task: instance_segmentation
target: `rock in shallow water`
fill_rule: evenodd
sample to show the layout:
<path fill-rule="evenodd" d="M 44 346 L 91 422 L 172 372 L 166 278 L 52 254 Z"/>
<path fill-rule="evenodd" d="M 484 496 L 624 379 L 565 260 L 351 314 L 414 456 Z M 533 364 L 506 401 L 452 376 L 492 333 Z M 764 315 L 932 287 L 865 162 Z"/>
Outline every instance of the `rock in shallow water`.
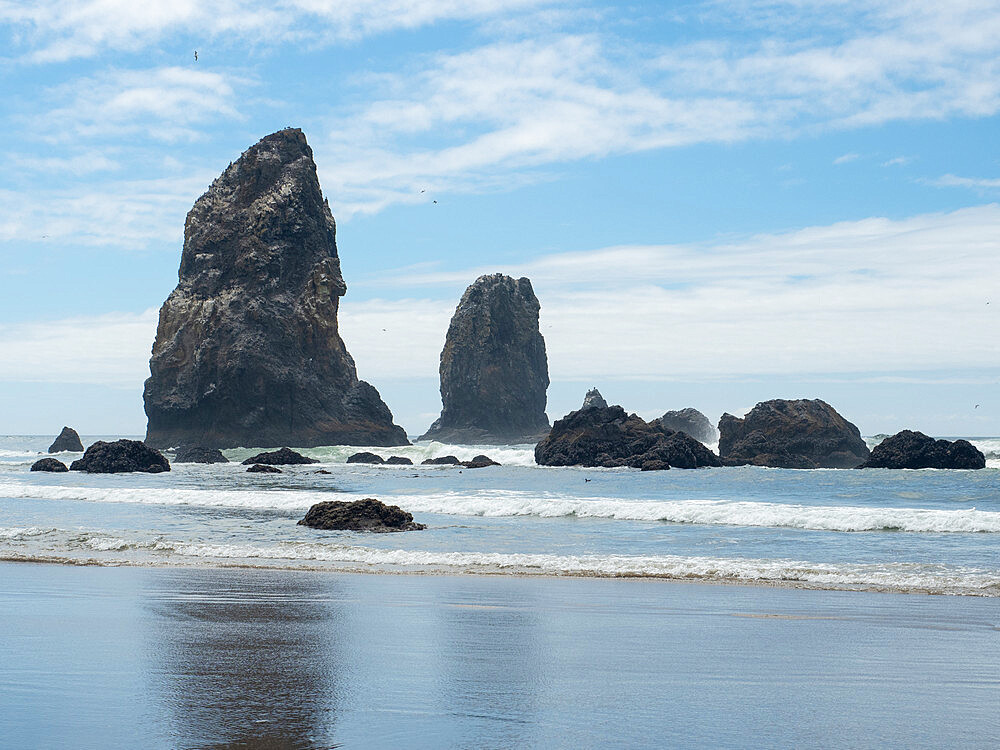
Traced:
<path fill-rule="evenodd" d="M 347 459 L 347 463 L 383 464 L 386 461 L 380 456 L 370 452 L 360 452 L 352 455 Z"/>
<path fill-rule="evenodd" d="M 284 446 L 280 450 L 268 452 L 263 452 L 243 461 L 243 465 L 257 464 L 270 465 L 300 465 L 321 463 L 317 460 L 303 455 Z"/>
<path fill-rule="evenodd" d="M 125 439 L 112 442 L 99 441 L 88 447 L 82 458 L 75 461 L 70 466 L 70 470 L 91 473 L 119 473 L 134 472 L 157 473 L 170 471 L 169 462 L 160 452 L 147 446 L 143 442 Z"/>
<path fill-rule="evenodd" d="M 82 452 L 84 448 L 77 432 L 68 426 L 64 426 L 62 430 L 55 440 L 48 449 L 48 453 L 55 453 L 67 451 L 74 452 Z"/>
<path fill-rule="evenodd" d="M 277 466 L 262 464 L 255 464 L 247 468 L 246 473 L 283 473 Z"/>
<path fill-rule="evenodd" d="M 390 465 L 413 465 L 413 461 L 407 457 L 397 456 L 393 455 L 395 456 L 391 456 L 385 460 L 385 464 Z"/>
<path fill-rule="evenodd" d="M 402 510 L 397 506 L 388 506 L 372 497 L 352 502 L 338 501 L 327 501 L 313 505 L 298 524 L 324 530 L 345 530 L 383 532 L 421 530 L 427 527 L 423 524 L 415 523 L 411 514 Z"/>
<path fill-rule="evenodd" d="M 932 468 L 939 469 L 985 469 L 985 455 L 966 440 L 947 441 L 935 439 L 917 431 L 904 430 L 894 435 L 886 438 L 872 450 L 869 459 L 857 468 L 918 469 Z"/>
<path fill-rule="evenodd" d="M 425 459 L 420 463 L 423 465 L 457 465 L 462 462 L 456 457 L 452 455 L 438 457 Z"/>
<path fill-rule="evenodd" d="M 204 464 L 225 463 L 230 462 L 218 449 L 201 446 L 184 446 L 177 449 L 175 454 L 174 463 L 200 463 Z"/>
<path fill-rule="evenodd" d="M 53 472 L 67 472 L 69 469 L 62 462 L 52 458 L 44 458 L 37 461 L 30 467 L 30 471 Z"/>

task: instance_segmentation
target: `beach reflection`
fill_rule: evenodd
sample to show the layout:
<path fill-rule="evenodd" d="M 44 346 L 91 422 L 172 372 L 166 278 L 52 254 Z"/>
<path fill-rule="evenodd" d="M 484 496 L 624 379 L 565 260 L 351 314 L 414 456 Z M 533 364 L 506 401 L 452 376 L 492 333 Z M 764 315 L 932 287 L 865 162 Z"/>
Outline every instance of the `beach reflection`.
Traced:
<path fill-rule="evenodd" d="M 150 606 L 156 609 L 148 646 L 151 674 L 161 676 L 154 686 L 166 708 L 178 748 L 245 748 L 251 750 L 297 750 L 301 748 L 336 747 L 331 739 L 342 679 L 338 671 L 342 650 L 339 639 L 341 618 L 334 581 L 318 582 L 314 576 L 243 570 L 237 575 L 224 571 L 186 571 L 154 578 Z"/>

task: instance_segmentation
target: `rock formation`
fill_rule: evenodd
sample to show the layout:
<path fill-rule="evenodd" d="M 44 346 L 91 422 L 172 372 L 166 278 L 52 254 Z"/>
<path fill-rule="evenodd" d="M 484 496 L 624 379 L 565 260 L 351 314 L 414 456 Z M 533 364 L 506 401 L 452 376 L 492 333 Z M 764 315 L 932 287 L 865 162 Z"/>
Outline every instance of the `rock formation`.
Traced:
<path fill-rule="evenodd" d="M 591 388 L 586 394 L 581 409 L 596 408 L 608 408 L 608 404 L 597 388 Z"/>
<path fill-rule="evenodd" d="M 61 432 L 49 448 L 48 453 L 55 453 L 67 451 L 78 452 L 85 451 L 77 431 L 65 425 Z"/>
<path fill-rule="evenodd" d="M 69 469 L 62 462 L 52 458 L 44 458 L 37 461 L 30 467 L 30 471 L 35 472 L 67 472 Z"/>
<path fill-rule="evenodd" d="M 273 465 L 259 464 L 253 464 L 246 469 L 246 472 L 251 473 L 283 473 L 280 469 Z"/>
<path fill-rule="evenodd" d="M 720 465 L 719 458 L 702 444 L 685 433 L 666 429 L 657 421 L 647 423 L 635 414 L 628 415 L 621 406 L 599 407 L 594 406 L 572 412 L 554 424 L 549 435 L 535 446 L 535 459 L 538 464 L 553 466 L 581 465 L 586 466 L 648 468 L 646 469 L 691 468 Z"/>
<path fill-rule="evenodd" d="M 425 459 L 420 463 L 423 465 L 458 465 L 461 463 L 459 459 L 452 455 L 438 457 Z"/>
<path fill-rule="evenodd" d="M 82 458 L 71 463 L 70 470 L 91 473 L 113 473 L 136 472 L 157 473 L 170 471 L 170 465 L 166 458 L 158 451 L 145 445 L 144 442 L 124 439 L 111 442 L 99 441 L 88 447 Z"/>
<path fill-rule="evenodd" d="M 397 456 L 393 455 L 386 459 L 385 462 L 386 465 L 413 465 L 413 461 L 407 457 Z"/>
<path fill-rule="evenodd" d="M 719 433 L 706 416 L 696 409 L 690 407 L 675 411 L 668 411 L 658 420 L 665 428 L 675 431 L 682 431 L 703 443 L 713 443 L 718 440 Z"/>
<path fill-rule="evenodd" d="M 412 515 L 402 510 L 397 506 L 388 506 L 376 499 L 366 498 L 355 502 L 335 501 L 328 501 L 317 503 L 310 508 L 305 517 L 297 524 L 325 530 L 345 530 L 383 532 L 418 530 L 427 528 L 424 524 L 414 523 Z"/>
<path fill-rule="evenodd" d="M 873 449 L 869 458 L 857 468 L 918 469 L 930 468 L 941 469 L 982 469 L 986 466 L 984 454 L 966 440 L 957 440 L 952 442 L 945 440 L 937 440 L 917 431 L 904 430 L 894 435 L 886 438 Z"/>
<path fill-rule="evenodd" d="M 498 466 L 502 465 L 485 455 L 479 454 L 481 455 L 474 456 L 471 460 L 462 462 L 460 463 L 463 467 L 472 469 L 489 467 L 490 466 Z"/>
<path fill-rule="evenodd" d="M 320 462 L 318 460 L 305 456 L 286 447 L 276 451 L 263 452 L 247 459 L 242 462 L 243 465 L 257 464 L 270 465 L 294 465 L 315 464 Z"/>
<path fill-rule="evenodd" d="M 443 408 L 440 416 L 420 439 L 446 442 L 500 444 L 534 442 L 549 430 L 549 422 L 545 412 L 546 392 L 549 382 L 544 340 L 539 330 L 539 303 L 527 278 L 516 279 L 500 274 L 482 276 L 466 290 L 452 318 L 440 360 L 440 386 Z"/>
<path fill-rule="evenodd" d="M 846 420 L 828 404 L 821 400 L 792 400 L 776 399 L 759 403 L 742 419 L 724 413 L 719 423 L 719 455 L 725 465 L 754 465 L 787 468 L 854 468 L 868 458 L 869 451 L 856 426 Z"/>
<path fill-rule="evenodd" d="M 352 463 L 381 464 L 385 463 L 384 459 L 379 455 L 369 452 L 359 452 L 348 457 L 346 462 L 350 464 Z"/>
<path fill-rule="evenodd" d="M 400 445 L 409 443 L 374 387 L 357 378 L 355 364 L 339 335 L 337 317 L 340 296 L 346 293 L 335 241 L 335 222 L 320 188 L 311 151 L 301 130 L 289 128 L 265 137 L 229 166 L 196 202 L 187 217 L 178 284 L 161 309 L 144 396 L 148 424 L 146 442 L 161 447 L 189 444 L 213 447 L 350 444 Z"/>
<path fill-rule="evenodd" d="M 177 449 L 173 463 L 201 463 L 205 464 L 222 463 L 229 463 L 228 459 L 217 448 L 209 448 L 202 446 L 185 446 Z"/>

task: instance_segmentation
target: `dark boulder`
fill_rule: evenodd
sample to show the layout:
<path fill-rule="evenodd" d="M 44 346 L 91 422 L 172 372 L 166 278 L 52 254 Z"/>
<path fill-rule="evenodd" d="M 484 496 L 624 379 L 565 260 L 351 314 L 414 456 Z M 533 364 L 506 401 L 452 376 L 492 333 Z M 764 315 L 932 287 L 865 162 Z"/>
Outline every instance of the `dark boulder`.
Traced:
<path fill-rule="evenodd" d="M 535 446 L 535 460 L 539 465 L 566 466 L 572 465 L 640 468 L 650 462 L 657 462 L 656 467 L 694 468 L 720 465 L 719 458 L 701 443 L 685 433 L 668 430 L 657 421 L 647 423 L 635 414 L 628 415 L 620 405 L 605 408 L 593 407 L 572 412 L 554 424 L 549 435 Z"/>
<path fill-rule="evenodd" d="M 222 448 L 239 446 L 404 445 L 409 443 L 374 387 L 358 379 L 355 364 L 340 336 L 337 317 L 340 297 L 346 293 L 335 238 L 335 222 L 319 184 L 311 149 L 300 129 L 287 128 L 263 138 L 223 172 L 196 202 L 186 218 L 178 284 L 162 306 L 143 398 L 148 419 L 146 442 L 157 447 L 188 444 Z"/>
<path fill-rule="evenodd" d="M 905 430 L 886 438 L 873 449 L 869 458 L 857 468 L 918 469 L 932 468 L 937 469 L 983 469 L 986 464 L 984 454 L 966 440 L 949 441 L 941 439 L 936 440 L 918 431 Z"/>
<path fill-rule="evenodd" d="M 596 408 L 608 408 L 608 404 L 596 387 L 587 391 L 581 409 Z"/>
<path fill-rule="evenodd" d="M 415 523 L 411 514 L 402 510 L 397 506 L 388 506 L 375 499 L 368 498 L 352 502 L 340 501 L 328 501 L 317 503 L 310 508 L 305 516 L 298 524 L 324 530 L 342 530 L 384 532 L 419 530 L 427 528 L 424 524 Z"/>
<path fill-rule="evenodd" d="M 742 419 L 724 413 L 719 423 L 719 453 L 724 465 L 754 465 L 784 468 L 812 469 L 817 468 L 854 468 L 868 458 L 869 451 L 856 426 L 846 420 L 823 400 L 791 400 L 777 399 L 759 403 Z"/>
<path fill-rule="evenodd" d="M 413 461 L 409 457 L 395 456 L 391 456 L 385 460 L 385 464 L 390 465 L 413 465 Z"/>
<path fill-rule="evenodd" d="M 38 471 L 43 472 L 66 472 L 69 470 L 64 463 L 56 459 L 50 458 L 44 458 L 37 461 L 30 467 L 30 471 L 34 472 Z"/>
<path fill-rule="evenodd" d="M 500 466 L 501 464 L 484 455 L 477 455 L 470 460 L 460 463 L 466 468 L 483 468 L 491 466 Z"/>
<path fill-rule="evenodd" d="M 466 290 L 452 318 L 440 360 L 440 386 L 443 408 L 440 416 L 420 439 L 469 444 L 503 444 L 533 442 L 549 430 L 549 422 L 545 413 L 546 393 L 549 381 L 544 340 L 539 329 L 539 303 L 527 278 L 514 279 L 500 273 L 481 277 Z"/>
<path fill-rule="evenodd" d="M 177 449 L 173 463 L 200 463 L 204 464 L 225 463 L 230 462 L 218 449 L 201 446 L 184 446 Z"/>
<path fill-rule="evenodd" d="M 684 432 L 703 443 L 712 443 L 718 440 L 719 434 L 716 429 L 704 414 L 693 408 L 689 407 L 676 411 L 667 411 L 659 420 L 662 426 L 670 430 Z"/>
<path fill-rule="evenodd" d="M 668 470 L 671 468 L 669 464 L 663 461 L 657 460 L 650 460 L 642 463 L 640 467 L 640 471 L 655 471 Z"/>
<path fill-rule="evenodd" d="M 452 455 L 426 459 L 421 462 L 424 465 L 458 465 L 461 463 L 459 459 Z"/>
<path fill-rule="evenodd" d="M 87 448 L 82 458 L 71 463 L 70 470 L 91 473 L 113 473 L 136 472 L 157 473 L 170 471 L 170 465 L 166 458 L 158 451 L 145 445 L 143 442 L 125 439 L 121 439 L 113 442 L 98 441 Z"/>
<path fill-rule="evenodd" d="M 273 465 L 259 464 L 255 464 L 248 467 L 246 471 L 249 473 L 283 473 L 280 469 Z"/>
<path fill-rule="evenodd" d="M 68 426 L 64 426 L 62 430 L 55 440 L 48 449 L 48 453 L 55 453 L 68 451 L 75 452 L 83 452 L 84 448 L 77 432 Z"/>
<path fill-rule="evenodd" d="M 379 455 L 369 452 L 360 452 L 352 455 L 347 459 L 347 463 L 381 464 L 385 463 L 384 459 Z"/>
<path fill-rule="evenodd" d="M 284 446 L 280 450 L 268 452 L 263 452 L 243 461 L 244 465 L 256 464 L 273 465 L 299 465 L 320 463 L 318 460 L 304 456 Z"/>

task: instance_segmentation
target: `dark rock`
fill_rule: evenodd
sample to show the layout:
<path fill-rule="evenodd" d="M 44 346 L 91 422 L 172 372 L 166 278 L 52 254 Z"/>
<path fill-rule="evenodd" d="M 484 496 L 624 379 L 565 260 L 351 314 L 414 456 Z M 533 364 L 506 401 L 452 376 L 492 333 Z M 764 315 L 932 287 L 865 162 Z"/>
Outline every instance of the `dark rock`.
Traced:
<path fill-rule="evenodd" d="M 587 391 L 581 409 L 596 408 L 608 408 L 608 404 L 596 387 Z"/>
<path fill-rule="evenodd" d="M 650 460 L 642 463 L 641 468 L 640 466 L 641 471 L 655 471 L 668 470 L 671 468 L 669 464 L 663 461 L 657 460 Z"/>
<path fill-rule="evenodd" d="M 500 273 L 481 277 L 466 290 L 452 318 L 440 360 L 440 385 L 443 407 L 441 415 L 420 439 L 473 444 L 499 444 L 533 442 L 549 430 L 549 422 L 545 412 L 546 392 L 549 382 L 544 340 L 539 330 L 539 303 L 527 278 L 514 279 Z"/>
<path fill-rule="evenodd" d="M 413 461 L 409 457 L 395 456 L 391 456 L 384 461 L 388 465 L 412 465 Z"/>
<path fill-rule="evenodd" d="M 784 468 L 853 468 L 867 459 L 869 451 L 856 426 L 846 420 L 828 404 L 821 400 L 792 400 L 776 399 L 759 403 L 741 420 L 727 413 L 720 418 L 719 427 L 720 434 L 719 453 L 724 465 L 741 465 L 748 464 Z"/>
<path fill-rule="evenodd" d="M 48 449 L 48 453 L 55 453 L 67 451 L 76 452 L 83 452 L 84 448 L 77 432 L 68 426 L 64 426 L 61 432 Z"/>
<path fill-rule="evenodd" d="M 986 463 L 984 454 L 966 440 L 949 441 L 941 439 L 937 440 L 917 431 L 904 430 L 885 439 L 871 451 L 871 456 L 859 468 L 916 469 L 932 468 L 939 469 L 980 469 L 985 468 Z"/>
<path fill-rule="evenodd" d="M 70 469 L 74 471 L 83 471 L 89 473 L 113 473 L 136 472 L 157 473 L 170 471 L 170 465 L 166 458 L 158 451 L 145 445 L 143 442 L 125 439 L 121 439 L 113 442 L 98 441 L 87 448 L 82 458 L 72 462 Z"/>
<path fill-rule="evenodd" d="M 313 464 L 320 463 L 318 460 L 304 456 L 284 446 L 280 450 L 268 452 L 263 452 L 243 461 L 244 465 L 256 464 L 275 465 L 294 465 Z"/>
<path fill-rule="evenodd" d="M 327 501 L 315 504 L 308 511 L 306 515 L 298 524 L 325 530 L 345 530 L 383 532 L 419 530 L 427 528 L 424 524 L 415 523 L 411 514 L 402 510 L 397 506 L 388 506 L 375 499 L 368 498 L 352 502 L 338 501 Z"/>
<path fill-rule="evenodd" d="M 30 471 L 53 472 L 66 472 L 69 470 L 64 463 L 56 459 L 50 458 L 44 458 L 37 461 L 30 467 Z"/>
<path fill-rule="evenodd" d="M 446 456 L 426 459 L 420 462 L 425 465 L 457 465 L 461 463 L 459 459 L 451 454 Z"/>
<path fill-rule="evenodd" d="M 235 446 L 404 445 L 409 443 L 374 387 L 358 379 L 355 364 L 338 333 L 338 298 L 346 293 L 335 241 L 335 222 L 320 189 L 312 153 L 301 130 L 289 128 L 265 137 L 226 169 L 196 202 L 187 217 L 178 284 L 161 309 L 144 396 L 148 424 L 146 441 L 157 447 L 188 444 L 222 448 Z"/>
<path fill-rule="evenodd" d="M 719 433 L 706 416 L 696 409 L 690 407 L 675 411 L 667 411 L 659 420 L 664 427 L 670 430 L 684 432 L 703 443 L 712 443 L 718 440 Z"/>
<path fill-rule="evenodd" d="M 379 455 L 369 452 L 360 452 L 352 455 L 347 459 L 347 463 L 385 464 L 384 459 Z"/>
<path fill-rule="evenodd" d="M 313 472 L 315 474 L 327 475 L 331 475 L 333 473 L 329 471 L 324 469 L 320 469 Z"/>
<path fill-rule="evenodd" d="M 275 466 L 262 464 L 255 464 L 247 468 L 247 473 L 284 473 Z"/>
<path fill-rule="evenodd" d="M 173 463 L 201 463 L 205 464 L 222 463 L 228 463 L 229 461 L 218 449 L 201 446 L 184 446 L 177 449 Z"/>
<path fill-rule="evenodd" d="M 638 468 L 650 462 L 681 468 L 693 468 L 721 465 L 718 457 L 702 444 L 685 433 L 668 430 L 657 421 L 647 423 L 635 414 L 628 415 L 620 405 L 605 408 L 593 407 L 572 412 L 554 424 L 549 435 L 535 446 L 535 459 L 538 464 L 554 466 L 580 465 L 585 466 L 619 467 L 626 466 Z"/>
<path fill-rule="evenodd" d="M 490 466 L 500 466 L 501 464 L 484 455 L 478 455 L 469 461 L 461 462 L 461 465 L 467 468 L 484 468 Z"/>

